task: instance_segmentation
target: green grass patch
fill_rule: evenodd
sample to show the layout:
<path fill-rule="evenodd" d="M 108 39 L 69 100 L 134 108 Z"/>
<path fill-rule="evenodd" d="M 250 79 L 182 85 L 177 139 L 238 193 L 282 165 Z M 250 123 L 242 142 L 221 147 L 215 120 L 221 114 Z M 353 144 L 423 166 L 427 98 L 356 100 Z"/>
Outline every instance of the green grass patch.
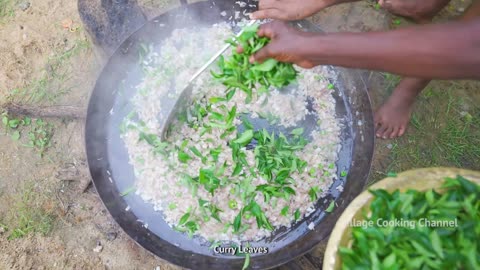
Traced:
<path fill-rule="evenodd" d="M 12 206 L 6 218 L 3 220 L 1 225 L 8 240 L 18 239 L 33 234 L 38 234 L 46 236 L 51 232 L 54 227 L 56 219 L 55 209 L 52 206 L 52 200 L 40 188 L 36 186 L 34 182 L 30 182 L 23 186 L 20 193 L 12 196 Z"/>
<path fill-rule="evenodd" d="M 480 170 L 480 114 L 479 100 L 463 98 L 456 87 L 452 83 L 450 89 L 437 88 L 437 82 L 433 86 L 428 88 L 418 97 L 415 111 L 412 115 L 408 132 L 402 137 L 389 142 L 392 146 L 384 167 L 381 172 L 376 171 L 373 175 L 373 182 L 385 178 L 388 172 L 399 172 L 415 168 L 446 166 Z M 441 85 L 449 85 L 445 82 Z"/>
<path fill-rule="evenodd" d="M 0 23 L 7 17 L 13 17 L 14 15 L 14 9 L 15 5 L 17 2 L 17 0 L 0 0 Z"/>
<path fill-rule="evenodd" d="M 75 67 L 70 66 L 70 60 L 74 57 L 87 50 L 91 47 L 89 42 L 86 40 L 77 40 L 71 49 L 64 51 L 57 51 L 54 56 L 48 58 L 46 66 L 39 77 L 31 82 L 24 88 L 13 89 L 7 99 L 12 102 L 24 104 L 53 104 L 57 99 L 70 91 L 73 87 L 67 83 L 71 80 Z"/>
<path fill-rule="evenodd" d="M 399 83 L 401 79 L 401 76 L 396 75 L 384 72 L 380 74 L 382 74 L 384 78 L 384 85 L 385 89 L 389 95 L 390 95 Z"/>
<path fill-rule="evenodd" d="M 52 124 L 45 121 L 41 119 L 32 119 L 29 117 L 14 117 L 10 116 L 6 113 L 1 114 L 2 124 L 5 131 L 4 135 L 10 136 L 13 141 L 19 141 L 21 145 L 27 147 L 32 148 L 42 157 L 47 149 L 51 146 L 51 139 L 53 135 L 54 128 Z"/>

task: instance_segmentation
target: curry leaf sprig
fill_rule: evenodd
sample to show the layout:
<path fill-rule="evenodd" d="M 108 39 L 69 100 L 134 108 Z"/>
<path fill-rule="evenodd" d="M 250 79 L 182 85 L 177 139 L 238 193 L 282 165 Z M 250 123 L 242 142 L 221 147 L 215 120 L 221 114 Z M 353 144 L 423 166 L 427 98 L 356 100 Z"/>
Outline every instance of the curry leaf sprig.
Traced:
<path fill-rule="evenodd" d="M 208 121 L 204 122 L 203 129 L 209 132 L 214 128 L 221 129 L 223 132 L 220 137 L 222 139 L 233 133 L 236 129 L 234 123 L 237 113 L 237 109 L 236 105 L 230 108 L 221 103 L 215 111 L 211 107 L 208 112 Z"/>
<path fill-rule="evenodd" d="M 269 59 L 260 64 L 256 63 L 252 64 L 249 61 L 250 56 L 258 51 L 268 44 L 270 40 L 265 37 L 258 37 L 257 32 L 259 24 L 251 26 L 245 27 L 242 34 L 237 38 L 231 38 L 225 41 L 233 46 L 232 54 L 227 60 L 221 55 L 217 63 L 219 69 L 218 73 L 211 71 L 212 76 L 217 79 L 221 80 L 224 85 L 228 87 L 227 91 L 227 95 L 233 95 L 234 91 L 238 89 L 246 93 L 246 103 L 250 103 L 252 99 L 253 90 L 257 90 L 260 93 L 266 93 L 271 86 L 279 88 L 287 85 L 296 80 L 297 73 L 292 64 L 279 62 L 274 59 Z M 239 45 L 244 50 L 240 53 L 236 50 Z"/>
<path fill-rule="evenodd" d="M 248 167 L 248 165 L 243 148 L 250 144 L 255 140 L 257 145 L 254 150 L 256 171 L 250 171 L 251 175 L 260 174 L 268 183 L 259 185 L 251 189 L 247 178 L 239 183 L 241 188 L 242 199 L 245 206 L 240 211 L 233 221 L 233 228 L 235 233 L 241 233 L 245 227 L 242 223 L 243 218 L 248 219 L 252 216 L 256 218 L 258 228 L 262 228 L 273 231 L 273 227 L 258 204 L 255 200 L 256 193 L 260 192 L 263 196 L 266 203 L 276 204 L 276 198 L 281 198 L 288 201 L 292 195 L 296 195 L 295 190 L 291 186 L 294 181 L 291 177 L 292 173 L 297 172 L 302 173 L 307 164 L 296 155 L 296 151 L 300 151 L 306 146 L 306 140 L 302 137 L 303 129 L 296 129 L 291 132 L 293 139 L 288 139 L 285 135 L 281 133 L 277 135 L 275 133 L 269 134 L 265 129 L 254 131 L 253 126 L 249 121 L 243 118 L 243 124 L 246 130 L 241 133 L 237 134 L 237 138 L 229 142 L 229 145 L 232 149 L 232 158 L 236 165 L 232 176 L 240 175 L 246 176 L 242 169 Z M 288 212 L 288 208 L 282 210 L 282 215 L 286 216 Z M 300 214 L 297 210 L 294 217 L 297 221 Z"/>
<path fill-rule="evenodd" d="M 148 143 L 149 145 L 153 147 L 153 153 L 156 154 L 167 155 L 167 153 L 168 143 L 164 142 L 162 142 L 159 136 L 155 134 L 151 134 L 143 132 L 139 132 L 139 141 L 144 141 Z"/>
<path fill-rule="evenodd" d="M 307 165 L 306 161 L 300 159 L 295 152 L 303 149 L 307 142 L 301 135 L 303 133 L 303 129 L 299 128 L 292 131 L 293 138 L 292 140 L 288 140 L 285 135 L 281 133 L 277 136 L 274 133 L 270 134 L 264 129 L 255 133 L 254 138 L 257 140 L 258 144 L 254 151 L 257 168 L 262 176 L 270 182 L 282 185 L 289 184 L 291 179 L 290 174 L 297 171 L 301 174 Z"/>
<path fill-rule="evenodd" d="M 202 211 L 204 221 L 209 221 L 210 217 L 211 217 L 218 221 L 219 222 L 221 222 L 219 215 L 220 212 L 223 212 L 223 210 L 222 210 L 212 203 L 206 200 L 199 198 L 198 201 L 200 208 L 201 213 Z"/>
<path fill-rule="evenodd" d="M 242 223 L 242 219 L 244 218 L 248 219 L 252 217 L 255 217 L 257 225 L 259 229 L 263 228 L 271 231 L 275 228 L 271 224 L 263 211 L 258 203 L 253 199 L 249 203 L 249 204 L 242 208 L 238 215 L 234 218 L 233 227 L 235 233 L 241 233 Z"/>
<path fill-rule="evenodd" d="M 205 190 L 206 190 L 213 196 L 216 189 L 220 187 L 220 178 L 216 175 L 214 170 L 211 168 L 202 168 L 199 173 L 198 180 L 199 178 L 199 183 L 204 186 Z"/>
<path fill-rule="evenodd" d="M 350 248 L 343 247 L 339 249 L 342 260 L 342 269 L 480 269 L 480 249 L 477 242 L 480 237 L 480 186 L 458 175 L 456 179 L 447 178 L 443 186 L 443 193 L 439 193 L 433 190 L 422 192 L 412 190 L 402 193 L 398 191 L 391 193 L 384 190 L 374 190 L 370 192 L 375 196 L 370 206 L 371 216 L 365 220 L 370 221 L 373 226 L 352 228 L 353 242 Z M 378 226 L 377 221 L 381 219 L 387 221 L 406 221 L 405 226 Z M 421 220 L 433 222 L 452 222 L 454 226 L 430 226 Z"/>
<path fill-rule="evenodd" d="M 178 223 L 174 228 L 176 230 L 180 232 L 187 232 L 190 238 L 192 237 L 195 232 L 199 230 L 199 225 L 195 219 L 194 218 L 190 211 L 189 211 L 183 215 L 180 219 Z"/>
<path fill-rule="evenodd" d="M 285 135 L 281 133 L 277 136 L 274 132 L 270 134 L 264 129 L 257 131 L 253 131 L 253 126 L 244 119 L 244 124 L 247 129 L 242 133 L 238 135 L 236 139 L 230 142 L 229 145 L 232 149 L 232 160 L 236 163 L 232 177 L 233 176 L 239 175 L 244 167 L 248 167 L 248 163 L 246 159 L 246 155 L 242 148 L 248 145 L 252 140 L 256 140 L 257 144 L 254 150 L 256 168 L 259 174 L 269 182 L 269 187 L 265 186 L 260 186 L 256 189 L 263 192 L 266 202 L 271 197 L 281 197 L 288 199 L 288 195 L 295 195 L 295 191 L 287 186 L 293 183 L 290 175 L 296 171 L 302 173 L 307 165 L 306 161 L 302 160 L 296 155 L 296 151 L 302 150 L 307 142 L 301 135 L 304 129 L 296 129 L 292 131 L 293 139 L 289 141 Z M 255 175 L 255 171 L 250 172 Z"/>

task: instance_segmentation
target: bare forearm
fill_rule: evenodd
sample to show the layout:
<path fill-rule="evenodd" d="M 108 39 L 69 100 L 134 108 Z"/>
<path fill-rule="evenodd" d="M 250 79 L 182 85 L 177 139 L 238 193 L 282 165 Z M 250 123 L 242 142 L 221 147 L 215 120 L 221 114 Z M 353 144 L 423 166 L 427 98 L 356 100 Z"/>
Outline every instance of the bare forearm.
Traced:
<path fill-rule="evenodd" d="M 413 103 L 414 99 L 429 83 L 432 79 L 427 79 L 410 77 L 406 77 L 401 80 L 399 85 L 391 96 L 396 97 L 399 95 L 403 95 L 400 99 L 406 100 L 405 95 L 412 98 L 411 102 Z M 472 20 L 480 16 L 480 0 L 471 5 L 469 8 L 459 19 L 461 21 L 467 21 Z"/>
<path fill-rule="evenodd" d="M 339 4 L 351 2 L 357 2 L 361 0 L 324 0 L 323 1 L 325 3 L 325 7 L 328 7 L 333 6 Z M 322 0 L 320 0 L 321 2 Z"/>
<path fill-rule="evenodd" d="M 325 1 L 327 4 L 327 6 L 332 6 L 338 4 L 352 2 L 357 2 L 361 0 L 325 0 Z"/>
<path fill-rule="evenodd" d="M 261 20 L 266 18 L 287 21 L 304 19 L 316 13 L 321 10 L 334 5 L 342 3 L 358 1 L 360 0 L 300 0 L 259 0 L 258 3 L 259 10 L 251 14 L 251 19 Z"/>
<path fill-rule="evenodd" d="M 456 23 L 410 28 L 387 32 L 355 33 L 342 33 L 308 37 L 305 41 L 305 52 L 315 63 L 326 64 L 386 71 L 402 75 L 424 78 L 454 79 L 471 78 L 480 79 L 480 18 L 469 22 Z"/>

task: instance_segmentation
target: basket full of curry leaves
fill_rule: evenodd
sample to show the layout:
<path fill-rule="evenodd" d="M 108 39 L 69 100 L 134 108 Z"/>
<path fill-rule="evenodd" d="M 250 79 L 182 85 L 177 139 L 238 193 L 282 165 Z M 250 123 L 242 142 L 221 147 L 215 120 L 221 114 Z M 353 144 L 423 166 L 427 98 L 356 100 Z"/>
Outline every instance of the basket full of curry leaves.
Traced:
<path fill-rule="evenodd" d="M 384 190 L 370 190 L 374 197 L 369 209 L 371 211 L 368 215 L 364 213 L 365 220 L 370 221 L 373 226 L 357 227 L 352 228 L 352 241 L 350 247 L 340 247 L 339 251 L 342 262 L 342 269 L 386 269 L 391 270 L 402 269 L 480 269 L 480 186 L 458 175 L 457 179 L 446 178 L 440 193 L 434 190 L 429 190 L 425 192 L 410 190 L 403 192 L 396 191 L 391 193 Z M 417 221 L 421 219 L 432 221 L 456 221 L 456 226 L 420 226 L 420 222 L 413 226 L 379 226 L 376 221 L 380 219 L 387 221 L 402 220 Z"/>

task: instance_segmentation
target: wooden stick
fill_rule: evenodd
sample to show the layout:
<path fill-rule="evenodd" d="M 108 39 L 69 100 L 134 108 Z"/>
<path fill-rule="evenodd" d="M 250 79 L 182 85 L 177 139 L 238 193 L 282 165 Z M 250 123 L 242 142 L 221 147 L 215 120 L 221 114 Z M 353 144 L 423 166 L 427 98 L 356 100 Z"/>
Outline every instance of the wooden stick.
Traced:
<path fill-rule="evenodd" d="M 36 118 L 62 118 L 85 119 L 86 117 L 86 109 L 84 108 L 72 106 L 47 106 L 41 107 L 30 105 L 23 105 L 12 103 L 8 103 L 1 107 L 6 110 L 8 114 L 17 115 L 21 115 L 28 116 Z"/>

